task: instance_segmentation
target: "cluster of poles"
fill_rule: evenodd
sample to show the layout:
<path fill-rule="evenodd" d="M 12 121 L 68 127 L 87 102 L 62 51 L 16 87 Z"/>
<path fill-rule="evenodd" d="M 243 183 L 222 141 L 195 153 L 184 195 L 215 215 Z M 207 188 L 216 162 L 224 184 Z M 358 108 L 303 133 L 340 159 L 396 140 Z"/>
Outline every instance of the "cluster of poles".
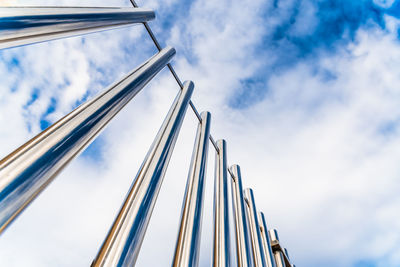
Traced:
<path fill-rule="evenodd" d="M 0 234 L 4 231 L 17 217 L 46 187 L 67 164 L 89 145 L 115 115 L 164 67 L 168 66 L 181 88 L 164 120 L 101 247 L 91 266 L 131 266 L 135 265 L 156 200 L 186 112 L 189 106 L 193 109 L 199 121 L 187 182 L 178 236 L 172 266 L 198 266 L 199 258 L 205 177 L 209 139 L 216 149 L 214 200 L 214 246 L 213 266 L 233 266 L 233 258 L 230 252 L 231 243 L 229 222 L 230 206 L 233 212 L 235 230 L 236 258 L 237 266 L 292 267 L 287 251 L 281 247 L 276 229 L 268 231 L 263 213 L 257 211 L 252 189 L 243 190 L 240 166 L 234 165 L 228 169 L 226 147 L 226 142 L 222 139 L 215 142 L 210 133 L 211 114 L 207 112 L 198 113 L 191 99 L 195 87 L 192 81 L 181 83 L 169 62 L 175 54 L 175 49 L 171 47 L 161 48 L 146 22 L 155 18 L 155 12 L 140 8 L 131 0 L 135 8 L 17 7 L 0 8 L 0 49 L 41 42 L 139 23 L 143 23 L 158 48 L 159 52 L 121 79 L 53 124 L 0 161 Z M 232 206 L 228 200 L 228 184 L 230 180 L 232 191 Z"/>

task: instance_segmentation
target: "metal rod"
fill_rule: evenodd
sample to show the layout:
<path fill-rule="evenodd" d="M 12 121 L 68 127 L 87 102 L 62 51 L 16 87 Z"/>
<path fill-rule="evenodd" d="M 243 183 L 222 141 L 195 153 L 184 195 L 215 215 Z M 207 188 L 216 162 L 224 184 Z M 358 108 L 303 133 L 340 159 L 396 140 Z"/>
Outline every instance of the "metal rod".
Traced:
<path fill-rule="evenodd" d="M 160 51 L 162 48 L 160 44 L 154 34 L 147 22 L 143 22 L 143 24 L 150 37 L 158 50 Z M 183 85 L 179 77 L 170 63 L 167 64 L 167 65 L 171 73 L 182 90 Z M 192 109 L 199 121 L 201 121 L 201 117 L 194 104 L 191 100 L 190 105 Z M 219 152 L 218 149 L 217 144 L 211 135 L 211 133 L 209 138 L 216 151 Z M 134 0 L 130 0 L 131 3 L 133 7 L 138 8 L 137 4 Z"/>
<path fill-rule="evenodd" d="M 180 90 L 171 107 L 139 170 L 137 175 L 115 220 L 95 260 L 93 261 L 92 266 L 134 266 L 137 259 L 152 212 L 173 150 L 192 94 L 194 89 L 194 85 L 191 81 L 184 83 L 184 89 Z"/>
<path fill-rule="evenodd" d="M 206 171 L 208 150 L 208 139 L 210 131 L 211 114 L 208 112 L 202 112 L 201 117 L 202 119 L 198 127 L 188 177 L 182 211 L 180 226 L 176 244 L 175 253 L 172 266 L 177 267 L 185 267 L 198 266 L 199 255 L 201 235 L 202 215 Z"/>
<path fill-rule="evenodd" d="M 230 267 L 230 246 L 229 223 L 228 187 L 227 166 L 227 161 L 226 140 L 217 140 L 217 146 L 220 153 L 216 152 L 215 167 L 214 201 L 214 244 L 213 267 Z"/>
<path fill-rule="evenodd" d="M 291 266 L 286 266 L 284 257 L 282 251 L 277 250 L 275 251 L 274 252 L 274 256 L 276 264 L 277 267 L 289 267 Z M 276 229 L 272 229 L 268 231 L 270 236 L 271 242 L 277 241 L 279 244 L 279 238 L 278 233 Z"/>
<path fill-rule="evenodd" d="M 0 234 L 12 221 L 53 179 L 58 173 L 92 141 L 115 115 L 151 80 L 166 64 L 175 54 L 175 48 L 168 47 L 157 54 L 119 81 L 91 100 L 83 104 L 0 161 Z"/>
<path fill-rule="evenodd" d="M 264 214 L 260 211 L 258 214 L 258 218 L 262 239 L 263 249 L 267 264 L 268 267 L 276 267 L 276 266 L 271 245 L 270 237 L 269 235 L 267 226 Z"/>
<path fill-rule="evenodd" d="M 24 45 L 90 33 L 148 21 L 154 19 L 155 15 L 154 11 L 146 9 L 128 8 L 92 7 L 85 8 L 81 7 L 0 7 L 0 49 Z"/>
<path fill-rule="evenodd" d="M 240 267 L 245 267 L 252 266 L 252 260 L 251 249 L 248 224 L 246 218 L 245 206 L 244 201 L 242 185 L 240 166 L 234 165 L 230 168 L 233 175 L 232 184 L 232 199 L 233 207 L 235 222 L 236 238 L 237 258 L 237 265 Z"/>
<path fill-rule="evenodd" d="M 262 239 L 259 225 L 257 215 L 257 211 L 254 198 L 253 190 L 249 188 L 244 190 L 244 196 L 246 204 L 247 217 L 249 225 L 251 239 L 253 255 L 253 259 L 255 267 L 267 267 L 266 263 L 262 245 Z"/>
<path fill-rule="evenodd" d="M 147 22 L 143 22 L 144 25 L 149 35 L 153 41 L 158 50 L 160 51 L 162 48 L 154 34 L 151 29 Z M 167 65 L 171 73 L 182 90 L 183 86 L 183 85 L 181 81 L 173 68 L 171 64 L 169 64 Z M 138 6 L 134 0 L 130 0 L 131 4 L 136 8 L 138 8 Z"/>
<path fill-rule="evenodd" d="M 284 248 L 284 253 L 285 253 L 287 258 L 290 260 L 290 259 L 287 248 Z"/>

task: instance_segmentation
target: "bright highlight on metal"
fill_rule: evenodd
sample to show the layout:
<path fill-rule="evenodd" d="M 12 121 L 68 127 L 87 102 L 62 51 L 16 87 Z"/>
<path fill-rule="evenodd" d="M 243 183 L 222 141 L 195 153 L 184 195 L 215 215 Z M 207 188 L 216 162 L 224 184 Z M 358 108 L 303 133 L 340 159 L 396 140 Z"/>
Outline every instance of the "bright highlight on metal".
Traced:
<path fill-rule="evenodd" d="M 215 159 L 215 172 L 214 195 L 214 224 L 213 265 L 215 267 L 230 267 L 230 251 L 229 214 L 228 191 L 227 161 L 226 140 L 218 140 L 216 143 L 218 148 Z"/>
<path fill-rule="evenodd" d="M 175 54 L 175 49 L 170 47 L 163 50 L 93 99 L 83 104 L 29 141 L 0 161 L 0 234 L 19 213 L 42 191 L 63 168 L 87 146 L 88 146 L 113 117 L 166 65 Z"/>
<path fill-rule="evenodd" d="M 266 263 L 264 253 L 262 246 L 262 240 L 259 223 L 258 224 L 257 212 L 253 193 L 252 189 L 248 188 L 244 190 L 244 196 L 246 204 L 246 209 L 249 226 L 252 246 L 254 266 L 257 267 L 263 267 L 267 266 Z"/>
<path fill-rule="evenodd" d="M 245 267 L 252 266 L 252 255 L 250 239 L 249 232 L 249 228 L 246 217 L 245 205 L 244 201 L 241 174 L 240 168 L 238 165 L 234 165 L 230 168 L 233 175 L 232 184 L 232 200 L 234 217 L 235 225 L 237 257 L 237 265 L 240 267 Z"/>
<path fill-rule="evenodd" d="M 184 88 L 179 92 L 172 105 L 138 172 L 136 177 L 120 210 L 92 266 L 133 266 L 136 261 L 158 194 L 173 150 L 192 94 L 194 89 L 194 84 L 190 81 L 184 83 Z"/>
<path fill-rule="evenodd" d="M 211 115 L 209 112 L 201 112 L 201 121 L 198 126 L 191 162 L 188 177 L 182 210 L 180 226 L 175 250 L 175 254 L 172 266 L 177 267 L 193 267 L 198 266 L 200 245 L 201 233 L 202 215 L 206 168 L 207 164 L 208 144 L 208 140 L 210 131 Z"/>
<path fill-rule="evenodd" d="M 262 212 L 258 212 L 258 220 L 260 228 L 261 235 L 262 237 L 262 241 L 264 254 L 266 261 L 268 267 L 276 267 L 273 251 L 272 251 L 270 238 L 265 218 L 263 213 Z"/>
<path fill-rule="evenodd" d="M 155 13 L 149 9 L 129 8 L 91 7 L 87 8 L 81 7 L 0 7 L 0 49 L 24 45 L 90 33 L 148 21 L 155 19 Z"/>

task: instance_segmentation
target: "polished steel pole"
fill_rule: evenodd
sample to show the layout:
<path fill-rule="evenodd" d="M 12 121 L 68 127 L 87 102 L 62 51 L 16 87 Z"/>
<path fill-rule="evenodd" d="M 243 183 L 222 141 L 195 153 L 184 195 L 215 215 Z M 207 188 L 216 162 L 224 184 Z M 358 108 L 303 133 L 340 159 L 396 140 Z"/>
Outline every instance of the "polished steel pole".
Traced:
<path fill-rule="evenodd" d="M 188 177 L 182 210 L 180 226 L 176 244 L 175 253 L 172 266 L 177 267 L 193 267 L 198 266 L 199 255 L 201 234 L 202 216 L 203 201 L 204 195 L 204 190 L 208 150 L 208 140 L 210 133 L 211 114 L 208 112 L 201 112 L 201 121 L 198 126 Z"/>
<path fill-rule="evenodd" d="M 281 251 L 275 251 L 274 254 L 274 256 L 276 264 L 277 267 L 289 267 L 291 266 L 286 266 L 285 262 L 284 257 Z M 272 229 L 268 231 L 270 236 L 271 242 L 278 241 L 279 243 L 279 240 L 278 233 L 276 229 Z"/>
<path fill-rule="evenodd" d="M 185 82 L 184 87 L 178 94 L 167 115 L 140 168 L 136 177 L 116 218 L 95 260 L 93 261 L 92 266 L 134 266 L 156 201 L 165 173 L 181 127 L 194 87 L 193 82 Z"/>
<path fill-rule="evenodd" d="M 230 267 L 230 246 L 229 223 L 228 187 L 227 162 L 226 140 L 219 140 L 216 142 L 218 149 L 216 152 L 215 165 L 215 173 L 214 196 L 214 239 L 213 250 L 214 248 L 213 263 L 214 267 Z"/>
<path fill-rule="evenodd" d="M 164 49 L 119 81 L 91 100 L 86 102 L 39 134 L 0 161 L 0 234 L 21 211 L 52 181 L 55 176 L 94 139 L 107 124 L 142 88 L 166 65 L 175 54 L 175 49 L 170 47 Z"/>
<path fill-rule="evenodd" d="M 237 265 L 240 267 L 245 267 L 252 266 L 251 243 L 250 245 L 249 227 L 246 218 L 245 206 L 244 201 L 242 185 L 240 168 L 238 165 L 234 165 L 231 167 L 232 179 L 232 199 L 233 207 L 235 222 L 236 237 L 237 259 Z"/>
<path fill-rule="evenodd" d="M 0 7 L 0 49 L 41 42 L 99 31 L 137 23 L 145 22 L 155 18 L 155 13 L 149 9 L 129 8 L 93 7 Z"/>
<path fill-rule="evenodd" d="M 275 261 L 272 250 L 270 238 L 265 218 L 263 213 L 259 211 L 258 216 L 258 220 L 260 228 L 262 239 L 263 248 L 265 259 L 266 257 L 266 262 L 268 267 L 276 267 Z"/>
<path fill-rule="evenodd" d="M 245 197 L 247 215 L 249 226 L 252 246 L 253 256 L 254 263 L 255 267 L 267 267 L 266 263 L 264 253 L 262 246 L 262 239 L 259 225 L 257 215 L 257 211 L 254 198 L 253 190 L 249 188 L 244 190 L 244 199 Z"/>
<path fill-rule="evenodd" d="M 290 259 L 287 248 L 284 248 L 284 253 L 285 253 L 287 258 L 290 260 Z"/>

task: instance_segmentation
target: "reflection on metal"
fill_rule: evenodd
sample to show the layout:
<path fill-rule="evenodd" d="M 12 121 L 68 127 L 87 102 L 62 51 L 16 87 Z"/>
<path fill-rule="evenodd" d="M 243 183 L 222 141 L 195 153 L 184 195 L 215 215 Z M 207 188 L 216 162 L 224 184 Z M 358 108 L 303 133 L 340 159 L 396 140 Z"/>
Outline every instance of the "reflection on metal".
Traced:
<path fill-rule="evenodd" d="M 285 261 L 284 257 L 283 252 L 282 250 L 277 250 L 275 251 L 274 252 L 274 256 L 276 264 L 277 267 L 290 267 L 290 265 L 288 266 L 285 265 Z M 270 231 L 269 229 L 270 238 L 272 243 L 277 242 L 279 243 L 279 239 L 278 234 L 276 229 L 271 229 Z"/>
<path fill-rule="evenodd" d="M 0 7 L 0 49 L 41 42 L 78 35 L 119 27 L 151 20 L 155 18 L 155 13 L 149 9 L 127 8 L 112 8 L 108 7 L 104 8 L 94 7 L 85 8 L 81 7 Z"/>
<path fill-rule="evenodd" d="M 266 261 L 268 267 L 276 267 L 272 249 L 271 247 L 271 243 L 265 218 L 263 213 L 262 212 L 258 212 L 258 218 L 262 239 L 262 241 L 264 254 Z"/>
<path fill-rule="evenodd" d="M 252 189 L 248 188 L 244 190 L 244 199 L 245 197 L 247 215 L 249 226 L 252 245 L 253 259 L 255 267 L 265 267 L 266 263 L 262 246 L 262 240 L 259 223 L 258 224 L 257 212 L 253 193 Z"/>
<path fill-rule="evenodd" d="M 172 265 L 175 267 L 198 266 L 200 244 L 201 234 L 202 214 L 203 201 L 208 149 L 208 140 L 210 132 L 210 128 L 211 116 L 209 112 L 201 112 L 201 121 L 198 127 L 190 167 L 187 182 L 183 205 L 179 232 L 176 244 L 174 259 Z"/>
<path fill-rule="evenodd" d="M 92 141 L 115 115 L 151 80 L 167 63 L 175 54 L 175 48 L 166 48 L 99 95 L 93 99 L 83 104 L 0 161 L 0 232 L 2 232 L 11 221 L 47 186 L 58 173 Z"/>
<path fill-rule="evenodd" d="M 134 266 L 150 219 L 162 182 L 185 115 L 194 87 L 193 82 L 185 82 L 183 90 L 179 92 L 145 158 L 122 206 L 95 260 L 93 261 L 92 266 Z"/>
<path fill-rule="evenodd" d="M 240 168 L 238 165 L 234 165 L 230 168 L 233 175 L 232 184 L 232 200 L 234 217 L 235 223 L 237 258 L 237 266 L 242 267 L 252 266 L 252 262 L 251 247 L 249 238 L 249 230 L 246 218 L 245 207 L 243 193 Z"/>
<path fill-rule="evenodd" d="M 214 267 L 226 267 L 230 266 L 230 247 L 229 224 L 229 216 L 228 193 L 227 161 L 226 140 L 219 140 L 216 142 L 218 149 L 215 160 L 215 173 L 214 196 L 214 240 L 213 249 L 214 247 L 213 264 Z"/>

